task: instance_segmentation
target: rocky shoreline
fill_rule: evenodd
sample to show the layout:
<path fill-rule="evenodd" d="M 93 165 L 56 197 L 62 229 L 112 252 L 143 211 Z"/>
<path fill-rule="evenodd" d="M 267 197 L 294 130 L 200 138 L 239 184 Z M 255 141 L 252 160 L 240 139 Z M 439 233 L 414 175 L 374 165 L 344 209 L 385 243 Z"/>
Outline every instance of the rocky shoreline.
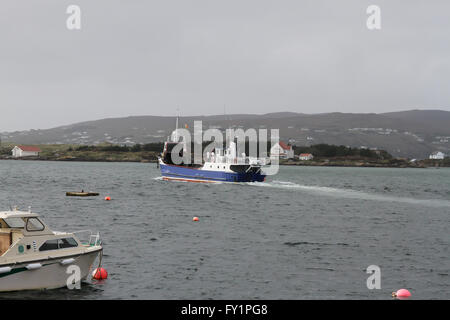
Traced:
<path fill-rule="evenodd" d="M 113 145 L 92 146 L 76 145 L 38 145 L 42 152 L 37 156 L 18 158 L 12 158 L 11 151 L 13 144 L 3 145 L 0 149 L 0 160 L 21 160 L 28 161 L 32 160 L 43 161 L 75 161 L 98 162 L 129 162 L 156 163 L 158 155 L 162 149 L 162 143 L 156 143 L 154 144 L 141 145 L 129 147 Z M 403 158 L 394 158 L 390 155 L 386 153 L 374 154 L 364 154 L 360 151 L 355 153 L 353 149 L 353 154 L 349 155 L 331 156 L 316 156 L 313 160 L 285 159 L 280 159 L 279 165 L 296 166 L 313 166 L 336 167 L 371 167 L 394 168 L 417 168 L 440 167 L 450 167 L 450 157 L 443 160 L 411 160 Z M 343 147 L 322 145 L 330 149 L 337 150 Z"/>
<path fill-rule="evenodd" d="M 326 159 L 302 161 L 298 160 L 287 160 L 281 159 L 278 165 L 289 166 L 307 166 L 330 167 L 362 167 L 385 168 L 423 168 L 450 167 L 450 163 L 443 160 L 420 160 L 413 162 L 402 159 L 392 159 L 385 161 L 377 161 L 360 159 L 358 160 L 349 160 L 341 159 L 337 160 L 333 159 Z M 0 160 L 25 161 L 64 161 L 68 162 L 72 161 L 85 162 L 127 162 L 150 163 L 157 163 L 157 155 L 155 154 L 142 156 L 134 154 L 133 156 L 122 155 L 118 156 L 113 154 L 103 157 L 84 155 L 80 156 L 68 156 L 48 157 L 44 156 L 34 157 L 12 158 L 11 156 L 0 156 Z"/>
<path fill-rule="evenodd" d="M 413 168 L 446 167 L 450 167 L 450 163 L 443 160 L 420 160 L 412 162 L 405 159 L 398 159 L 382 160 L 378 161 L 359 159 L 361 160 L 344 160 L 322 159 L 320 160 L 310 160 L 306 161 L 294 160 L 281 160 L 279 165 L 294 166 L 312 166 L 335 167 L 364 167 L 387 168 Z"/>

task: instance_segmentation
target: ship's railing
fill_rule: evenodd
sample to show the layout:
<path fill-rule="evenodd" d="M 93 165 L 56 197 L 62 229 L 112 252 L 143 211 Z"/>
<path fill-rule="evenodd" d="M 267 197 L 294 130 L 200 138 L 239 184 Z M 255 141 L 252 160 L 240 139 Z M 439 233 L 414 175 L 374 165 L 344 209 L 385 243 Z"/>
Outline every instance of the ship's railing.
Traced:
<path fill-rule="evenodd" d="M 88 246 L 96 246 L 101 244 L 101 241 L 99 233 L 100 232 L 94 233 L 90 230 L 78 230 L 80 231 L 71 232 L 76 235 L 82 244 Z"/>
<path fill-rule="evenodd" d="M 243 157 L 232 158 L 224 156 L 208 156 L 210 157 L 206 157 L 206 161 L 209 162 L 220 164 L 238 164 L 245 165 L 243 164 L 258 165 L 266 165 L 270 162 L 265 158 Z"/>
<path fill-rule="evenodd" d="M 248 164 L 249 162 L 250 161 L 246 158 L 230 158 L 223 156 L 214 156 L 212 157 L 206 158 L 206 161 L 214 163 L 223 164 Z"/>

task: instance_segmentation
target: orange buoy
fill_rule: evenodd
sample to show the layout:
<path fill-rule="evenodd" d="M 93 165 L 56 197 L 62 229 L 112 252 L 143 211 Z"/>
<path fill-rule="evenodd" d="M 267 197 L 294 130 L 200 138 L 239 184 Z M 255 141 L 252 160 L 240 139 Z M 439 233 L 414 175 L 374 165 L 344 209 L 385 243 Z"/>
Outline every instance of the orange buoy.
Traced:
<path fill-rule="evenodd" d="M 105 201 L 109 201 L 112 199 L 108 196 L 106 196 L 105 199 Z"/>
<path fill-rule="evenodd" d="M 92 276 L 93 278 L 97 280 L 100 280 L 107 279 L 108 275 L 107 270 L 103 268 L 97 268 L 93 271 Z"/>
<path fill-rule="evenodd" d="M 199 218 L 197 217 L 193 217 L 193 221 L 199 221 Z"/>
<path fill-rule="evenodd" d="M 411 294 L 409 290 L 405 289 L 400 289 L 397 291 L 392 293 L 393 298 L 394 297 L 401 298 L 407 298 L 411 297 Z"/>

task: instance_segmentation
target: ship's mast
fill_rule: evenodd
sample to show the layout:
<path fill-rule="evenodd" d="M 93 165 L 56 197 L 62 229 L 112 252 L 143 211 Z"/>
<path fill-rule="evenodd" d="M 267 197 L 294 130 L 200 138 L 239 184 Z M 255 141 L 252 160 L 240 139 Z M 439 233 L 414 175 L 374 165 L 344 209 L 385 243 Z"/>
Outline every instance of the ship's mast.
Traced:
<path fill-rule="evenodd" d="M 175 139 L 177 143 L 178 141 L 178 134 L 179 118 L 179 112 L 177 115 L 176 121 L 175 134 Z"/>
<path fill-rule="evenodd" d="M 231 122 L 229 117 L 227 117 L 226 110 L 226 106 L 224 103 L 223 108 L 223 112 L 225 120 L 226 125 L 225 126 L 225 127 L 228 126 L 228 129 L 231 129 L 230 121 Z M 231 140 L 231 136 L 229 136 L 230 132 L 230 130 L 225 129 L 226 133 L 227 133 L 225 139 L 225 143 L 228 144 Z"/>
<path fill-rule="evenodd" d="M 178 142 L 178 134 L 179 118 L 179 110 L 177 107 L 177 111 L 176 124 L 175 129 L 172 134 L 171 138 L 172 142 Z"/>

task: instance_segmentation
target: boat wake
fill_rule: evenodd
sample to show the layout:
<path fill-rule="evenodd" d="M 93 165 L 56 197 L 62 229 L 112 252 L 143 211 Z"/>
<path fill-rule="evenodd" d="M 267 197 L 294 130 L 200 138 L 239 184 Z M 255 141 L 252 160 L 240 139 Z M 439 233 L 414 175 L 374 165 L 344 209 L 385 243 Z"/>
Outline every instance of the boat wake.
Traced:
<path fill-rule="evenodd" d="M 351 199 L 368 200 L 387 202 L 396 202 L 433 207 L 450 207 L 450 201 L 442 199 L 418 199 L 414 198 L 390 196 L 370 193 L 348 189 L 342 189 L 330 187 L 314 186 L 303 185 L 291 182 L 274 180 L 270 182 L 252 182 L 246 184 L 253 186 L 271 188 L 283 189 L 298 190 L 313 193 L 319 193 L 327 196 Z"/>

